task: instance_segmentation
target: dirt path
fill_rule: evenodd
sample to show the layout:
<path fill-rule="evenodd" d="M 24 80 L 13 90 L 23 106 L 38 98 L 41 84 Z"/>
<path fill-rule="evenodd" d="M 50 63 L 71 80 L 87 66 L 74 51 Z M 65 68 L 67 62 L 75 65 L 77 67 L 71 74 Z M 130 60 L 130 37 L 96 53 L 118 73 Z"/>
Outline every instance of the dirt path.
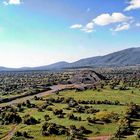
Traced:
<path fill-rule="evenodd" d="M 0 140 L 10 140 L 13 136 L 17 130 L 18 126 L 19 125 L 14 125 L 12 129 Z M 29 113 L 27 114 L 32 115 L 32 112 L 33 114 L 36 109 L 31 109 Z"/>
<path fill-rule="evenodd" d="M 112 137 L 110 135 L 108 136 L 100 136 L 89 138 L 87 139 L 90 140 L 108 140 Z"/>
<path fill-rule="evenodd" d="M 16 131 L 18 126 L 19 125 L 16 125 L 14 126 L 13 127 L 3 138 L 0 139 L 3 140 L 10 140 Z"/>
<path fill-rule="evenodd" d="M 0 107 L 8 106 L 6 105 L 11 105 L 23 102 L 27 100 L 29 100 L 33 98 L 34 98 L 34 96 L 42 97 L 56 92 L 57 91 L 65 89 L 69 89 L 73 87 L 78 86 L 76 85 L 70 84 L 72 85 L 58 85 L 49 87 L 53 90 L 50 90 L 45 92 L 39 93 L 35 95 L 28 96 L 20 98 L 17 99 L 6 103 L 2 103 L 1 102 Z"/>
<path fill-rule="evenodd" d="M 36 96 L 41 97 L 51 94 L 64 89 L 69 89 L 74 87 L 77 85 L 55 85 L 57 86 L 52 86 L 51 88 L 52 90 L 36 94 Z M 23 102 L 24 101 L 29 100 L 33 98 L 34 98 L 35 95 L 31 95 L 33 96 L 29 96 L 17 99 L 6 103 L 2 103 L 1 102 L 0 107 L 8 106 L 6 105 L 11 105 Z M 15 133 L 18 127 L 18 125 L 14 125 L 12 129 L 2 138 L 0 139 L 3 140 L 10 140 Z M 30 110 L 32 111 L 28 114 L 31 115 L 34 111 L 35 110 Z"/>

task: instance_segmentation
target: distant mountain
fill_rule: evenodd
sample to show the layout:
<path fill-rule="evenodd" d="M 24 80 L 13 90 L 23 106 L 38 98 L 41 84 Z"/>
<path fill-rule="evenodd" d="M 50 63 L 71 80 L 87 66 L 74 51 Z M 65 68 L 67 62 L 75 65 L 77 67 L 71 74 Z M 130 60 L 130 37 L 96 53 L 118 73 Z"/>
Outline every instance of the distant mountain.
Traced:
<path fill-rule="evenodd" d="M 70 67 L 75 67 L 92 66 L 118 66 L 135 65 L 140 64 L 140 47 L 138 48 L 131 48 L 116 52 L 106 55 L 102 56 L 94 57 L 90 58 L 82 59 L 71 64 L 70 63 Z"/>
<path fill-rule="evenodd" d="M 0 67 L 0 71 L 4 71 L 19 70 L 19 71 L 22 70 L 54 70 L 70 68 L 84 67 L 103 66 L 129 66 L 140 65 L 140 47 L 138 48 L 131 48 L 127 49 L 112 53 L 107 55 L 94 57 L 82 59 L 78 61 L 71 63 L 66 62 L 64 61 L 56 63 L 49 65 L 37 67 L 30 68 L 32 67 L 26 67 L 17 69 L 11 68 Z"/>
<path fill-rule="evenodd" d="M 0 67 L 0 71 L 4 71 L 8 69 L 4 67 Z"/>
<path fill-rule="evenodd" d="M 63 61 L 62 61 L 60 62 L 59 62 L 52 64 L 44 66 L 37 67 L 31 68 L 29 69 L 38 70 L 47 70 L 45 69 L 49 70 L 56 69 L 60 69 L 64 67 L 70 63 Z"/>
<path fill-rule="evenodd" d="M 68 62 L 62 61 L 60 62 L 59 62 L 52 64 L 44 66 L 34 67 L 26 67 L 16 68 L 12 68 L 0 67 L 0 71 L 22 71 L 37 70 L 56 70 L 60 69 L 69 64 Z"/>

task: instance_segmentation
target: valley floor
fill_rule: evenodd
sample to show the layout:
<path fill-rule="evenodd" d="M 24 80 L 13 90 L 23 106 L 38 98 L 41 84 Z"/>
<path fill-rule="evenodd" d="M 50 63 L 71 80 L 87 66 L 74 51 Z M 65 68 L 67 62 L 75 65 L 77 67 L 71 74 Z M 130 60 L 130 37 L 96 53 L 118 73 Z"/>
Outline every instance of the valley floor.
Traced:
<path fill-rule="evenodd" d="M 0 125 L 0 137 L 3 140 L 6 138 L 7 140 L 11 138 L 11 134 L 13 137 L 16 131 L 24 132 L 25 130 L 28 134 L 30 136 L 34 139 L 39 140 L 63 140 L 69 139 L 69 136 L 63 135 L 59 135 L 43 136 L 42 133 L 42 126 L 45 122 L 44 116 L 48 114 L 51 119 L 47 122 L 51 123 L 55 123 L 63 126 L 68 127 L 72 125 L 76 126 L 76 128 L 81 128 L 79 127 L 84 126 L 86 129 L 91 131 L 92 132 L 83 136 L 90 139 L 100 139 L 105 140 L 110 138 L 115 132 L 118 125 L 118 123 L 114 120 L 110 122 L 104 123 L 100 123 L 100 121 L 98 121 L 94 123 L 89 123 L 86 118 L 92 118 L 97 117 L 98 119 L 101 118 L 104 113 L 113 113 L 117 114 L 120 118 L 124 115 L 127 110 L 127 108 L 128 104 L 132 103 L 132 102 L 138 105 L 140 105 L 140 92 L 138 88 L 130 88 L 130 90 L 112 90 L 107 86 L 100 90 L 101 91 L 95 90 L 89 90 L 77 92 L 74 90 L 67 90 L 59 92 L 59 94 L 42 94 L 43 100 L 36 100 L 33 98 L 29 98 L 31 103 L 36 105 L 38 107 L 29 108 L 25 106 L 23 111 L 18 113 L 23 119 L 25 115 L 29 115 L 40 121 L 41 122 L 35 125 L 27 125 L 23 123 L 18 124 L 15 128 L 14 125 Z M 78 105 L 85 107 L 86 105 L 88 109 L 89 108 L 93 108 L 102 112 L 102 114 L 94 113 L 83 113 L 77 112 L 75 111 L 76 107 L 68 107 L 68 105 L 66 102 L 62 103 L 54 103 L 53 101 L 52 105 L 48 106 L 53 110 L 63 110 L 64 115 L 65 116 L 61 118 L 56 115 L 54 115 L 53 111 L 52 111 L 47 108 L 40 110 L 38 108 L 43 106 L 46 102 L 46 99 L 53 99 L 63 98 L 66 100 L 67 99 L 72 98 L 76 101 L 82 100 L 87 101 L 92 100 L 96 102 L 101 101 L 110 101 L 114 103 L 114 102 L 118 101 L 121 103 L 116 105 L 112 104 L 99 103 L 85 104 L 82 103 Z M 136 139 L 135 132 L 140 126 L 140 119 L 132 119 L 132 123 L 131 124 L 133 128 L 132 133 L 133 134 L 127 135 L 121 139 L 134 140 Z M 79 120 L 75 119 L 75 120 L 67 118 L 68 114 L 72 114 L 77 117 L 82 119 Z M 12 140 L 17 139 L 19 138 L 15 136 Z M 22 102 L 21 98 L 17 103 Z M 12 132 L 10 131 L 13 130 Z M 18 130 L 17 129 L 18 126 Z"/>

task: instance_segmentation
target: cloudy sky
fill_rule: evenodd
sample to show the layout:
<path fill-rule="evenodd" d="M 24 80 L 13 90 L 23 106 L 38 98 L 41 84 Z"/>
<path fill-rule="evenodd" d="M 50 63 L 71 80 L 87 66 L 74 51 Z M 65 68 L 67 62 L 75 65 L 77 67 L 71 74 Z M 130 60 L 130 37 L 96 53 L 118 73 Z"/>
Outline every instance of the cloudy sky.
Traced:
<path fill-rule="evenodd" d="M 105 0 L 107 1 L 99 0 L 0 0 L 0 66 L 11 67 L 36 66 L 45 65 L 53 63 L 59 61 L 65 61 L 72 62 L 79 59 L 93 56 L 102 55 L 127 48 L 134 47 L 140 47 L 140 0 Z"/>

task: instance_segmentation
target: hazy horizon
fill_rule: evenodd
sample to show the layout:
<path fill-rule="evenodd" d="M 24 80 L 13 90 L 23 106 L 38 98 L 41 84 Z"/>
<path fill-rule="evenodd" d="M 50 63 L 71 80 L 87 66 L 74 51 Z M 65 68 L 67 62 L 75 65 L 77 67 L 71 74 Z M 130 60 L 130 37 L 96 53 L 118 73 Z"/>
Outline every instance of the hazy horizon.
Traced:
<path fill-rule="evenodd" d="M 46 65 L 61 61 L 73 62 L 83 58 L 105 55 L 113 52 L 122 50 L 128 48 L 136 47 L 140 47 L 140 18 L 139 14 L 140 10 L 140 0 L 132 0 L 128 1 L 124 0 L 119 0 L 115 1 L 111 0 L 107 0 L 104 4 L 101 0 L 88 0 L 84 1 L 80 0 L 14 0 L 0 0 L 0 66 L 15 68 L 24 67 L 30 67 Z"/>

